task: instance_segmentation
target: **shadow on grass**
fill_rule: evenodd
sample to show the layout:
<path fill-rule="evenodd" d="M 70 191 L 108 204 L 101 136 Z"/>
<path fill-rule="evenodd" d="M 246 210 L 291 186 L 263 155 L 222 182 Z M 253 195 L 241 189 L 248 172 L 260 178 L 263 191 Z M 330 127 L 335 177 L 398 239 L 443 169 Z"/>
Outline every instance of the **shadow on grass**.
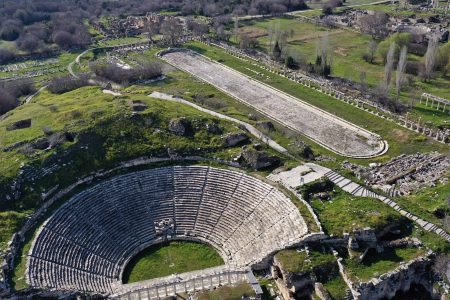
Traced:
<path fill-rule="evenodd" d="M 207 52 L 207 50 L 194 45 L 186 45 L 183 47 L 194 51 L 198 53 L 203 54 Z"/>
<path fill-rule="evenodd" d="M 377 253 L 375 249 L 370 249 L 369 251 L 362 262 L 362 264 L 368 267 L 381 261 L 402 262 L 403 258 L 397 255 L 397 254 L 393 248 L 385 248 L 385 250 L 381 253 Z"/>

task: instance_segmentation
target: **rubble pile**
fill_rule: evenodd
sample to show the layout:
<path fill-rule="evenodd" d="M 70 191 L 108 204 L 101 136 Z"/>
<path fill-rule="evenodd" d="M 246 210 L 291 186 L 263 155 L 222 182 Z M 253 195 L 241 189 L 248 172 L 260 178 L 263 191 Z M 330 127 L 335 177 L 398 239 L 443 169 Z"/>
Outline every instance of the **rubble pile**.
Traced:
<path fill-rule="evenodd" d="M 374 165 L 363 174 L 366 183 L 374 187 L 388 191 L 395 189 L 396 193 L 400 195 L 408 194 L 421 188 L 433 186 L 439 182 L 443 183 L 449 180 L 445 176 L 449 170 L 450 164 L 450 158 L 437 152 L 431 152 L 429 153 L 418 153 L 411 155 L 401 155 L 385 164 L 379 165 Z"/>

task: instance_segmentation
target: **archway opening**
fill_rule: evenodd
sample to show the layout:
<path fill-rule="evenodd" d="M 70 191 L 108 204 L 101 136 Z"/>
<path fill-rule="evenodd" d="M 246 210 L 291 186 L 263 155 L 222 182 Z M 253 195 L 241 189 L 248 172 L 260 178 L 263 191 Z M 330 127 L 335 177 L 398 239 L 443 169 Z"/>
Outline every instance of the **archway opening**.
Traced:
<path fill-rule="evenodd" d="M 132 258 L 125 267 L 122 280 L 123 283 L 131 283 L 156 278 L 162 277 L 177 273 L 183 273 L 223 265 L 224 261 L 217 251 L 212 246 L 202 243 L 187 241 L 170 241 L 170 242 L 154 245 L 144 249 Z"/>

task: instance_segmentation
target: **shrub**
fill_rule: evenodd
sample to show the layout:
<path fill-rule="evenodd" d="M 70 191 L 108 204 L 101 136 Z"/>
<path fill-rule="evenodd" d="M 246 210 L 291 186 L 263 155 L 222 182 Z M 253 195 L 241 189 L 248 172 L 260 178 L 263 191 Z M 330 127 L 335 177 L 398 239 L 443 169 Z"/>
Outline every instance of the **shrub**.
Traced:
<path fill-rule="evenodd" d="M 18 102 L 14 96 L 13 96 L 7 91 L 1 88 L 0 89 L 0 115 L 5 113 L 15 108 L 18 104 Z"/>
<path fill-rule="evenodd" d="M 298 190 L 306 201 L 310 200 L 312 195 L 319 192 L 328 192 L 333 190 L 334 188 L 334 183 L 329 179 L 325 177 L 320 179 L 319 179 L 309 183 L 307 183 L 299 187 L 298 186 Z"/>
<path fill-rule="evenodd" d="M 33 82 L 29 80 L 20 80 L 18 81 L 5 83 L 0 86 L 0 114 L 3 114 L 13 109 L 19 105 L 18 98 L 22 96 L 31 94 L 35 92 L 35 88 Z"/>
<path fill-rule="evenodd" d="M 4 48 L 0 49 L 0 64 L 6 64 L 10 62 L 15 59 L 15 54 L 9 50 L 7 49 L 2 49 Z"/>
<path fill-rule="evenodd" d="M 124 69 L 114 64 L 108 63 L 107 64 L 101 63 L 92 64 L 91 67 L 92 71 L 98 76 L 114 82 L 122 84 L 126 84 L 132 82 L 151 79 L 160 76 L 162 73 L 161 64 L 152 62 L 148 62 L 136 68 L 130 69 Z"/>
<path fill-rule="evenodd" d="M 22 50 L 30 52 L 36 52 L 36 51 L 40 46 L 40 42 L 38 38 L 33 35 L 29 34 L 27 34 L 27 35 L 16 40 L 16 44 L 19 49 Z"/>
<path fill-rule="evenodd" d="M 0 38 L 7 41 L 13 41 L 17 39 L 20 35 L 21 31 L 20 25 L 18 22 L 11 20 L 6 20 L 1 26 L 0 34 Z"/>
<path fill-rule="evenodd" d="M 53 78 L 49 84 L 48 85 L 48 90 L 53 93 L 56 94 L 60 94 L 68 92 L 79 88 L 88 85 L 88 76 L 85 74 L 81 74 L 78 78 L 70 77 L 72 76 L 57 77 Z"/>

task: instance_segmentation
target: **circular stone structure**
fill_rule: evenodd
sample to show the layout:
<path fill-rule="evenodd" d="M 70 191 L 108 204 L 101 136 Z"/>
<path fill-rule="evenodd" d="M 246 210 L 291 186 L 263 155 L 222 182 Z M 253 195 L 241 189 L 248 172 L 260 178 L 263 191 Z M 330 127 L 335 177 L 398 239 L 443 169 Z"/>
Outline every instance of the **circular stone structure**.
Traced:
<path fill-rule="evenodd" d="M 307 233 L 307 226 L 295 205 L 282 193 L 270 185 L 240 172 L 202 166 L 173 166 L 140 171 L 114 177 L 75 195 L 55 212 L 40 228 L 28 253 L 26 277 L 30 286 L 45 289 L 81 291 L 90 293 L 111 294 L 121 288 L 123 271 L 129 260 L 145 248 L 169 240 L 188 240 L 206 243 L 214 247 L 222 257 L 226 265 L 238 268 L 252 266 L 276 251 L 298 243 Z"/>

